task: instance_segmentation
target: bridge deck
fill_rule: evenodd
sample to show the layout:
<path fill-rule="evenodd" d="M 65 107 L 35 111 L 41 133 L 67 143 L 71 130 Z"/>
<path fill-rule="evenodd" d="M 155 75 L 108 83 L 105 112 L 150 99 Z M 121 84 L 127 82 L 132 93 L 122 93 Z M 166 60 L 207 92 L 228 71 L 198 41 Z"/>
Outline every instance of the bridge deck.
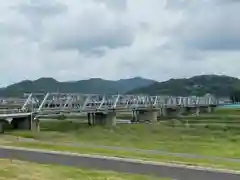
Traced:
<path fill-rule="evenodd" d="M 27 117 L 31 115 L 33 113 L 15 113 L 11 114 L 0 114 L 0 119 L 12 118 L 16 118 Z"/>

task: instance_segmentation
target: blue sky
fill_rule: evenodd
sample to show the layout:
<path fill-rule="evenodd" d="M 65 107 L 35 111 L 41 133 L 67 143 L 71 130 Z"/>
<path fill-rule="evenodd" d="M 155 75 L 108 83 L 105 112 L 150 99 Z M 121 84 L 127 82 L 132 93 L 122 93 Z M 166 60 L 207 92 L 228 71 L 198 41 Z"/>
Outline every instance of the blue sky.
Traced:
<path fill-rule="evenodd" d="M 161 81 L 171 78 L 186 77 L 202 74 L 222 74 L 240 77 L 240 10 L 240 1 L 235 0 L 127 0 L 46 0 L 13 0 L 2 2 L 0 8 L 0 65 L 0 86 L 6 85 L 26 79 L 36 79 L 40 77 L 53 77 L 62 81 L 84 79 L 94 77 L 99 77 L 109 79 L 117 79 L 138 76 L 155 79 Z"/>

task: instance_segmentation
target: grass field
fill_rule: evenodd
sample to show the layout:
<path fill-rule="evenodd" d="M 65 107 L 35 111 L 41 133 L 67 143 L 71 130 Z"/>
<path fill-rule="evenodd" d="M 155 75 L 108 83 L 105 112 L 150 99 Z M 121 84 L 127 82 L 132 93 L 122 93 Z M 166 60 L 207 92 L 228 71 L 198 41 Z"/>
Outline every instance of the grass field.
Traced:
<path fill-rule="evenodd" d="M 0 180 L 168 180 L 166 179 L 162 179 L 151 176 L 132 175 L 128 174 L 123 174 L 111 172 L 98 171 L 90 170 L 59 166 L 37 164 L 33 163 L 19 161 L 13 160 L 14 161 L 0 159 Z"/>
<path fill-rule="evenodd" d="M 202 114 L 201 112 L 201 117 L 206 117 L 216 119 L 222 116 L 223 115 L 225 117 L 236 118 L 240 116 L 240 109 L 228 108 L 217 108 L 213 111 L 215 112 L 210 114 L 208 113 L 206 113 Z M 129 121 L 132 117 L 132 114 L 130 113 L 122 113 L 117 115 L 117 117 L 120 119 L 129 119 Z M 188 116 L 188 118 L 191 118 L 191 116 Z"/>
<path fill-rule="evenodd" d="M 215 113 L 207 115 L 214 118 L 207 118 L 206 114 L 200 117 L 187 117 L 180 119 L 173 119 L 161 122 L 158 124 L 122 124 L 112 128 L 97 127 L 88 127 L 88 125 L 81 123 L 65 121 L 53 122 L 45 122 L 41 124 L 41 132 L 37 133 L 17 131 L 9 133 L 11 135 L 18 136 L 27 138 L 31 138 L 43 141 L 42 143 L 24 142 L 14 141 L 12 136 L 7 135 L 0 140 L 0 144 L 30 147 L 66 151 L 70 151 L 82 153 L 99 154 L 122 157 L 132 157 L 151 160 L 169 162 L 175 162 L 189 164 L 195 164 L 205 166 L 210 166 L 240 170 L 240 161 L 233 162 L 222 160 L 217 160 L 213 158 L 205 158 L 201 159 L 197 158 L 182 156 L 175 156 L 163 152 L 182 153 L 187 153 L 207 156 L 227 158 L 240 159 L 240 115 L 238 110 L 223 110 L 219 109 Z M 62 145 L 57 143 L 72 143 Z M 55 143 L 45 143 L 46 141 L 55 142 Z M 234 115 L 234 118 L 226 118 Z M 155 150 L 153 152 L 145 150 Z"/>

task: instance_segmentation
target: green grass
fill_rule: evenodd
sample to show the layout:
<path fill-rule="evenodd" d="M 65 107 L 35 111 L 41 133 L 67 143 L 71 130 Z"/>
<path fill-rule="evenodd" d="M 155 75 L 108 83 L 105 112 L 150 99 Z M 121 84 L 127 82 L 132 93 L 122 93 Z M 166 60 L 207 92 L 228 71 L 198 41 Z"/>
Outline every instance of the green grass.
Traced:
<path fill-rule="evenodd" d="M 119 125 L 114 128 L 109 128 L 97 127 L 89 128 L 87 125 L 79 123 L 63 122 L 48 122 L 43 124 L 42 125 L 43 131 L 38 134 L 28 132 L 24 134 L 15 134 L 17 135 L 34 137 L 32 138 L 43 140 L 49 140 L 57 142 L 75 142 L 88 143 L 98 145 L 104 145 L 124 147 L 146 149 L 163 150 L 171 152 L 176 152 L 193 153 L 198 154 L 232 158 L 240 158 L 240 148 L 238 144 L 240 141 L 240 131 L 221 130 L 208 127 L 186 128 L 185 126 L 179 127 L 170 127 L 160 124 L 155 125 L 147 124 Z"/>
<path fill-rule="evenodd" d="M 12 146 L 17 147 L 22 147 L 36 149 L 51 150 L 55 151 L 70 152 L 85 154 L 102 155 L 114 157 L 139 159 L 149 161 L 161 162 L 172 163 L 190 165 L 196 165 L 204 167 L 209 167 L 225 169 L 240 170 L 240 163 L 238 162 L 230 162 L 222 160 L 217 160 L 209 158 L 210 159 L 199 159 L 193 158 L 179 157 L 170 155 L 158 154 L 151 154 L 137 151 L 133 152 L 134 151 L 119 150 L 115 150 L 104 148 L 93 148 L 86 146 L 76 147 L 72 146 L 54 145 L 42 143 L 17 142 L 13 143 L 14 142 L 5 142 L 4 145 Z"/>
<path fill-rule="evenodd" d="M 239 145 L 240 139 L 240 133 L 237 131 L 228 131 L 218 130 L 202 127 L 195 128 L 177 127 L 171 127 L 161 124 L 154 125 L 148 124 L 120 125 L 114 128 L 108 129 L 110 128 L 96 127 L 90 128 L 86 125 L 81 123 L 74 123 L 62 121 L 60 122 L 48 122 L 42 123 L 42 130 L 40 133 L 36 133 L 20 131 L 15 131 L 11 133 L 13 135 L 28 138 L 32 138 L 44 141 L 61 142 L 81 143 L 81 146 L 65 146 L 40 143 L 8 141 L 0 143 L 5 145 L 22 146 L 32 148 L 36 148 L 85 153 L 105 155 L 121 157 L 130 157 L 157 161 L 166 162 L 173 162 L 189 164 L 194 164 L 204 166 L 210 166 L 240 170 L 240 162 L 229 162 L 210 159 L 201 159 L 181 157 L 175 157 L 170 155 L 156 154 L 125 150 L 114 150 L 110 148 L 96 147 L 91 145 L 102 145 L 142 149 L 153 150 L 162 150 L 170 152 L 187 153 L 192 153 L 202 155 L 222 157 L 233 158 L 240 158 L 240 149 Z"/>
<path fill-rule="evenodd" d="M 236 114 L 235 119 L 225 117 L 230 117 L 233 110 L 229 110 L 227 114 L 225 109 L 225 114 L 216 116 L 215 118 L 210 118 L 210 119 L 198 117 L 189 117 L 185 119 L 171 119 L 164 121 L 162 121 L 158 124 L 123 124 L 110 128 L 100 127 L 98 126 L 90 127 L 86 124 L 68 121 L 50 122 L 45 122 L 41 123 L 41 132 L 39 133 L 16 131 L 10 133 L 10 135 L 36 139 L 38 140 L 45 141 L 65 143 L 69 142 L 72 143 L 79 144 L 82 146 L 69 146 L 51 145 L 42 143 L 38 144 L 34 143 L 13 142 L 13 140 L 3 141 L 5 139 L 10 136 L 6 136 L 0 140 L 0 144 L 6 144 L 10 145 L 40 148 L 65 151 L 69 151 L 83 153 L 98 154 L 122 157 L 131 157 L 144 159 L 148 159 L 156 161 L 185 163 L 186 164 L 194 164 L 221 167 L 240 170 L 240 162 L 234 162 L 218 161 L 211 159 L 201 159 L 181 157 L 146 152 L 142 152 L 124 149 L 118 150 L 107 147 L 98 147 L 103 145 L 108 146 L 143 149 L 144 150 L 155 150 L 179 153 L 187 153 L 194 154 L 217 157 L 240 159 L 240 117 L 238 121 Z M 214 115 L 208 114 L 209 117 Z M 205 117 L 208 115 L 202 115 Z M 187 121 L 189 125 L 187 127 Z"/>
<path fill-rule="evenodd" d="M 164 180 L 156 177 L 150 176 L 145 176 L 128 174 L 124 174 L 112 172 L 97 171 L 93 170 L 82 169 L 70 167 L 66 167 L 54 165 L 45 165 L 26 162 L 14 160 L 13 161 L 0 159 L 0 179 L 3 180 Z"/>
<path fill-rule="evenodd" d="M 214 112 L 214 114 L 219 115 L 224 115 L 229 114 L 236 115 L 240 115 L 240 108 L 223 108 L 219 107 L 221 108 L 216 108 Z"/>

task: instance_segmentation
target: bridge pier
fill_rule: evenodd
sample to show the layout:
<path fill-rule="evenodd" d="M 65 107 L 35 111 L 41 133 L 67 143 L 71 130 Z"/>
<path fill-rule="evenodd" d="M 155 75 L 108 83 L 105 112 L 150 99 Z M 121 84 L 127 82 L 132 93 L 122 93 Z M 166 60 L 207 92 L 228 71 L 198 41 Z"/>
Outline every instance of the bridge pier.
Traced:
<path fill-rule="evenodd" d="M 200 108 L 200 112 L 203 113 L 209 113 L 211 109 L 207 108 L 209 107 L 201 106 L 203 107 L 198 107 Z"/>
<path fill-rule="evenodd" d="M 88 125 L 91 126 L 95 124 L 95 113 L 87 113 L 88 119 Z"/>
<path fill-rule="evenodd" d="M 0 121 L 0 134 L 3 133 L 4 133 L 4 122 L 2 121 Z"/>
<path fill-rule="evenodd" d="M 92 116 L 88 114 L 88 118 L 89 124 L 92 123 L 90 124 L 98 125 L 111 126 L 115 126 L 116 124 L 116 112 L 109 112 L 105 113 L 101 112 L 97 112 L 93 114 L 92 115 Z"/>
<path fill-rule="evenodd" d="M 215 107 L 211 106 L 202 106 L 200 107 L 199 108 L 201 113 L 210 113 L 214 112 Z"/>
<path fill-rule="evenodd" d="M 14 129 L 22 130 L 26 130 L 39 131 L 40 129 L 40 123 L 39 119 L 35 118 L 33 120 L 30 114 L 29 116 L 25 117 L 17 118 L 13 118 L 12 122 L 11 122 L 13 126 Z"/>
<path fill-rule="evenodd" d="M 187 115 L 194 115 L 199 116 L 201 111 L 201 108 L 199 107 L 184 107 L 186 108 L 182 108 L 184 109 L 184 113 L 182 114 Z"/>
<path fill-rule="evenodd" d="M 213 106 L 209 106 L 207 109 L 208 114 L 209 113 L 213 113 L 215 109 L 215 107 Z"/>
<path fill-rule="evenodd" d="M 133 110 L 132 113 L 132 118 L 131 122 L 135 123 L 133 122 L 139 122 L 139 111 L 135 110 Z"/>
<path fill-rule="evenodd" d="M 29 117 L 14 118 L 13 117 L 12 124 L 14 129 L 23 130 L 31 130 L 31 117 L 27 116 Z"/>
<path fill-rule="evenodd" d="M 107 112 L 105 123 L 105 125 L 110 126 L 116 126 L 116 112 L 109 112 L 108 114 Z"/>
<path fill-rule="evenodd" d="M 19 120 L 18 128 L 22 130 L 31 130 L 31 120 L 28 116 L 27 118 L 23 118 L 20 122 Z"/>
<path fill-rule="evenodd" d="M 95 121 L 94 120 L 94 125 L 104 125 L 104 121 L 106 120 L 106 114 L 101 112 L 97 112 L 96 114 L 95 112 L 93 117 Z"/>
<path fill-rule="evenodd" d="M 137 110 L 135 111 L 134 112 L 134 119 L 136 123 L 136 121 L 138 122 L 143 121 L 147 121 L 155 123 L 157 122 L 158 112 L 159 111 L 153 110 Z"/>
<path fill-rule="evenodd" d="M 161 109 L 161 116 L 166 117 L 176 117 L 180 116 L 183 112 L 182 111 L 183 109 L 178 107 L 174 108 L 171 108 L 165 107 Z"/>
<path fill-rule="evenodd" d="M 37 132 L 41 131 L 40 130 L 40 121 L 37 117 L 36 119 L 33 119 L 31 123 L 31 130 Z"/>

